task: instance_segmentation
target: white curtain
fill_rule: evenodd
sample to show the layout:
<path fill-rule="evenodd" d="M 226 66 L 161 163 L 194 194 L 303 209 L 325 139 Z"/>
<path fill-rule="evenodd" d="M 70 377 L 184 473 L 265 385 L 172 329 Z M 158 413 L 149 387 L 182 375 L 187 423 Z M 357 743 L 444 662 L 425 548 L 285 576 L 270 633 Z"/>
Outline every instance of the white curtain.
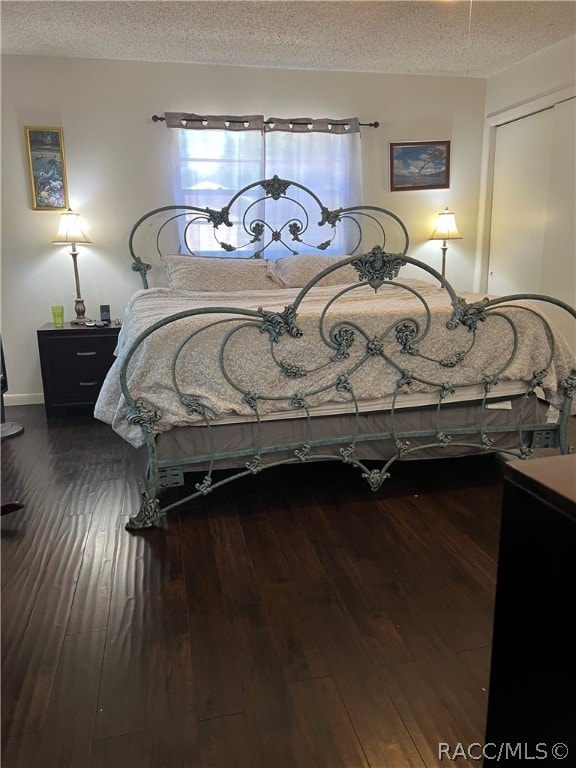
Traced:
<path fill-rule="evenodd" d="M 265 168 L 267 178 L 277 175 L 281 178 L 293 180 L 312 190 L 329 210 L 362 204 L 361 142 L 358 122 L 356 118 L 345 121 L 311 120 L 304 118 L 289 120 L 270 118 L 265 125 Z M 313 238 L 315 222 L 309 222 L 311 230 L 305 240 L 317 244 L 335 236 L 329 251 L 334 254 L 343 255 L 349 252 L 357 230 L 350 231 L 347 222 L 338 223 L 336 230 L 326 226 L 318 230 Z M 281 226 L 281 208 L 268 205 L 266 212 L 268 223 Z M 305 206 L 309 204 L 307 196 L 295 187 L 287 191 L 291 197 Z M 272 248 L 272 257 L 287 255 L 278 248 Z"/>
<path fill-rule="evenodd" d="M 329 210 L 362 204 L 361 150 L 358 118 L 343 120 L 296 118 L 270 118 L 264 122 L 263 116 L 203 116 L 166 112 L 166 124 L 171 129 L 171 150 L 175 203 L 220 210 L 239 189 L 252 183 L 273 176 L 297 182 L 310 189 Z M 306 241 L 314 246 L 337 235 L 329 251 L 344 254 L 350 249 L 346 224 L 339 224 L 335 230 L 328 225 L 313 233 L 318 221 L 305 221 L 299 205 L 310 208 L 310 197 L 293 185 L 280 205 L 272 200 L 250 208 L 250 203 L 264 193 L 258 187 L 243 207 L 233 211 L 234 226 L 225 232 L 226 243 L 236 248 L 247 242 L 247 233 L 238 224 L 249 207 L 249 219 L 260 218 L 266 221 L 267 227 L 261 242 L 254 245 L 252 253 L 266 244 L 264 255 L 269 259 L 288 255 L 291 247 L 302 253 L 305 245 L 291 242 L 286 233 L 281 242 L 271 242 L 267 236 L 273 229 L 280 228 L 287 218 L 296 217 L 308 226 Z M 206 255 L 250 256 L 246 249 L 224 252 L 215 238 L 211 224 L 189 226 L 187 233 L 187 244 L 192 251 Z"/>

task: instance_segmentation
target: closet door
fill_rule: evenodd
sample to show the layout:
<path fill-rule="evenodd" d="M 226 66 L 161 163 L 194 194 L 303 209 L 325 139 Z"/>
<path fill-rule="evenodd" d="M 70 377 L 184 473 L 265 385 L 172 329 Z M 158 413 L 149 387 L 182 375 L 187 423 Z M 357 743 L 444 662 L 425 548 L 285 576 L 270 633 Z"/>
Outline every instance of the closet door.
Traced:
<path fill-rule="evenodd" d="M 547 223 L 541 284 L 542 292 L 562 299 L 574 307 L 576 303 L 576 98 L 556 106 L 552 112 L 554 119 L 553 127 Z"/>
<path fill-rule="evenodd" d="M 540 288 L 548 210 L 548 189 L 553 127 L 552 110 L 548 110 L 497 128 L 495 157 L 488 290 L 492 294 L 502 295 L 519 292 L 539 292 Z"/>
<path fill-rule="evenodd" d="M 576 306 L 576 160 L 575 156 L 576 132 L 576 100 L 571 99 L 544 111 L 498 127 L 496 138 L 488 287 L 489 293 L 502 295 L 520 292 L 544 293 Z M 576 351 L 576 328 L 562 311 L 552 308 L 545 311 L 567 338 L 572 347 Z"/>

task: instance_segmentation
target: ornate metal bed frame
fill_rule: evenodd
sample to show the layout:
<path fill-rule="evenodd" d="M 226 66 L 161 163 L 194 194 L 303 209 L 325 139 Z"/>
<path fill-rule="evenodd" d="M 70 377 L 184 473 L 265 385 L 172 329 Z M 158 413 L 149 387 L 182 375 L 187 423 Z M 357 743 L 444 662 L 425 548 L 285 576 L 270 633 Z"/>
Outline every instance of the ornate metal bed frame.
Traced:
<path fill-rule="evenodd" d="M 518 294 L 470 303 L 458 296 L 447 280 L 433 268 L 406 255 L 409 241 L 405 226 L 394 213 L 371 205 L 329 210 L 312 191 L 295 182 L 273 178 L 245 186 L 220 210 L 190 206 L 166 206 L 147 213 L 133 226 L 129 241 L 133 270 L 140 272 L 144 287 L 148 289 L 147 272 L 152 268 L 135 253 L 135 241 L 153 217 L 164 216 L 155 237 L 156 250 L 162 256 L 160 241 L 170 222 L 177 224 L 183 240 L 177 250 L 185 252 L 189 227 L 210 225 L 219 247 L 225 252 L 252 250 L 251 258 L 263 258 L 271 247 L 285 248 L 286 254 L 329 252 L 337 228 L 347 222 L 355 239 L 348 257 L 325 269 L 299 291 L 297 298 L 282 311 L 236 309 L 232 307 L 193 308 L 154 323 L 133 341 L 120 367 L 121 389 L 129 408 L 128 421 L 142 429 L 148 452 L 147 482 L 138 514 L 129 521 L 127 529 L 146 527 L 173 507 L 241 477 L 258 473 L 267 467 L 319 460 L 338 460 L 358 468 L 374 491 L 380 488 L 395 461 L 432 447 L 460 446 L 480 451 L 503 450 L 495 445 L 495 433 L 514 433 L 517 445 L 504 451 L 522 459 L 530 456 L 535 447 L 555 447 L 567 454 L 567 425 L 576 388 L 576 370 L 572 369 L 560 384 L 563 396 L 558 423 L 516 423 L 492 427 L 484 423 L 484 406 L 488 397 L 514 360 L 518 351 L 518 333 L 503 308 L 517 301 L 538 300 L 560 307 L 576 319 L 576 310 L 561 301 L 537 294 Z M 204 422 L 212 449 L 206 454 L 159 459 L 154 427 L 162 415 L 142 398 L 131 394 L 127 373 L 134 353 L 148 337 L 162 327 L 196 315 L 206 316 L 205 328 L 223 325 L 220 359 L 222 374 L 252 413 L 257 437 L 253 446 L 232 450 L 219 450 L 212 436 L 215 424 L 190 382 L 179 381 L 176 371 L 181 354 L 202 335 L 197 330 L 183 338 L 172 364 L 172 379 L 184 413 Z M 254 329 L 283 377 L 295 383 L 289 406 L 300 412 L 306 438 L 296 443 L 264 444 L 259 410 L 263 402 L 276 399 L 242 386 L 227 373 L 224 351 L 239 329 Z M 444 407 L 458 388 L 458 371 L 473 348 L 479 335 L 492 317 L 505 317 L 512 330 L 513 344 L 506 361 L 480 378 L 483 393 L 478 424 L 447 429 L 443 425 Z M 439 372 L 435 379 L 420 379 L 410 363 L 424 356 L 418 350 L 431 330 L 431 314 L 427 301 L 398 278 L 401 268 L 420 269 L 446 292 L 453 312 L 446 326 L 449 330 L 467 328 L 469 347 L 432 360 Z M 413 293 L 425 315 L 424 323 L 413 317 L 399 317 L 373 336 L 357 323 L 327 319 L 339 298 L 367 284 L 377 293 L 385 285 L 393 284 Z M 351 264 L 357 275 L 357 284 L 336 287 L 318 321 L 318 333 L 325 346 L 325 357 L 304 367 L 277 357 L 276 350 L 281 337 L 302 338 L 298 310 L 319 281 Z M 356 399 L 352 377 L 377 356 L 398 375 L 386 429 L 377 433 L 360 433 L 358 426 L 363 404 Z M 306 388 L 306 376 L 320 368 L 328 369 L 340 367 L 328 386 L 350 400 L 353 426 L 349 433 L 325 440 L 316 438 L 308 399 L 317 393 Z M 431 428 L 404 432 L 396 425 L 396 397 L 417 380 L 437 392 Z M 202 461 L 209 468 L 185 499 L 161 508 L 158 493 L 165 487 L 184 484 L 184 470 Z M 551 349 L 525 385 L 523 400 L 530 398 L 546 376 L 554 350 L 554 334 L 546 320 L 541 318 Z M 380 468 L 369 468 L 356 454 L 362 441 L 385 441 L 391 447 Z M 284 203 L 290 210 L 283 224 L 270 225 L 261 214 L 261 204 Z M 216 481 L 213 473 L 221 459 L 234 459 L 239 470 Z M 237 226 L 245 237 L 233 245 L 222 234 Z M 388 232 L 391 224 L 400 240 L 393 254 L 389 251 Z M 342 375 L 342 365 L 359 346 L 364 351 Z M 402 354 L 403 365 L 389 355 L 390 345 Z M 365 222 L 378 236 L 368 241 Z M 537 316 L 537 311 L 525 305 L 524 310 Z M 310 205 L 304 206 L 300 197 L 304 196 Z M 315 239 L 315 229 L 323 235 Z"/>

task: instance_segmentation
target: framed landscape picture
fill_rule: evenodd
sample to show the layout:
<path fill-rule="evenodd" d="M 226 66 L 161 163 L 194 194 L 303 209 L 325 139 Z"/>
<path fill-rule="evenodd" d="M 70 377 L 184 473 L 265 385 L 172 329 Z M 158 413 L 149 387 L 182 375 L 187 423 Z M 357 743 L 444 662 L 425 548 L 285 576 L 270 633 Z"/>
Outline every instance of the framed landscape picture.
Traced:
<path fill-rule="evenodd" d="M 450 165 L 450 141 L 437 141 L 435 142 L 420 142 L 390 143 L 390 191 L 440 189 L 449 187 Z"/>
<path fill-rule="evenodd" d="M 61 128 L 39 127 L 26 126 L 25 131 L 32 199 L 32 206 L 34 210 L 65 210 L 69 207 L 64 154 L 63 133 Z"/>

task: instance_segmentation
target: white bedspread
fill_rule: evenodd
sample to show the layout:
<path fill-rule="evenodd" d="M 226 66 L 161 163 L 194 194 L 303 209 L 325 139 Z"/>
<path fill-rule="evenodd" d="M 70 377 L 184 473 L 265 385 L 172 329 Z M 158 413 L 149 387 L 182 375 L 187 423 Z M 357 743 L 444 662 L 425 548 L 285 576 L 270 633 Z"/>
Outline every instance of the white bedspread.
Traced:
<path fill-rule="evenodd" d="M 305 394 L 308 406 L 350 401 L 349 393 L 331 388 L 318 392 L 340 374 L 348 374 L 366 353 L 367 341 L 357 329 L 348 357 L 324 366 L 334 354 L 318 334 L 318 317 L 338 288 L 315 288 L 300 307 L 296 323 L 305 334 L 296 340 L 285 333 L 275 345 L 256 325 L 231 334 L 222 358 L 229 375 L 240 389 L 258 394 L 258 413 L 269 414 L 291 409 L 290 399 L 296 394 Z M 455 368 L 444 367 L 401 351 L 393 329 L 403 318 L 414 317 L 424 328 L 426 317 L 422 306 L 409 292 L 386 283 L 376 294 L 366 285 L 339 300 L 325 320 L 326 334 L 337 319 L 364 330 L 368 340 L 379 338 L 390 327 L 383 351 L 403 370 L 438 384 L 448 382 L 456 386 L 474 383 L 496 375 L 510 355 L 513 343 L 513 332 L 505 318 L 494 316 L 479 324 L 473 350 Z M 269 292 L 198 293 L 162 288 L 138 291 L 129 302 L 118 342 L 117 359 L 106 377 L 95 410 L 95 417 L 112 425 L 115 431 L 136 447 L 144 442 L 141 428 L 126 421 L 127 405 L 119 387 L 119 366 L 131 342 L 153 322 L 184 310 L 213 307 L 264 308 L 270 311 L 281 311 L 294 300 L 298 290 L 285 289 Z M 130 394 L 163 414 L 154 427 L 157 433 L 201 419 L 198 415 L 187 416 L 172 383 L 172 359 L 183 338 L 204 325 L 225 319 L 227 315 L 201 315 L 179 320 L 152 333 L 135 353 L 128 370 Z M 219 358 L 222 340 L 237 324 L 222 321 L 203 331 L 185 346 L 175 373 L 182 392 L 199 397 L 210 418 L 217 419 L 225 415 L 253 416 L 254 412 L 220 372 Z M 445 325 L 453 313 L 447 294 L 434 285 L 405 279 L 406 284 L 416 285 L 432 310 L 433 330 L 415 345 L 421 355 L 442 358 L 467 350 L 473 337 L 464 326 L 450 331 Z M 499 311 L 512 317 L 518 331 L 518 352 L 501 381 L 529 380 L 546 365 L 550 350 L 549 340 L 539 315 L 516 307 Z M 379 355 L 374 355 L 348 377 L 358 401 L 372 401 L 394 393 L 402 374 Z M 555 406 L 561 405 L 560 383 L 576 364 L 565 340 L 557 336 L 552 364 L 541 385 L 548 400 Z M 272 352 L 278 362 L 314 371 L 301 378 L 287 378 L 273 361 Z M 435 387 L 415 381 L 402 392 L 431 392 Z M 470 304 L 483 296 L 463 293 Z"/>

